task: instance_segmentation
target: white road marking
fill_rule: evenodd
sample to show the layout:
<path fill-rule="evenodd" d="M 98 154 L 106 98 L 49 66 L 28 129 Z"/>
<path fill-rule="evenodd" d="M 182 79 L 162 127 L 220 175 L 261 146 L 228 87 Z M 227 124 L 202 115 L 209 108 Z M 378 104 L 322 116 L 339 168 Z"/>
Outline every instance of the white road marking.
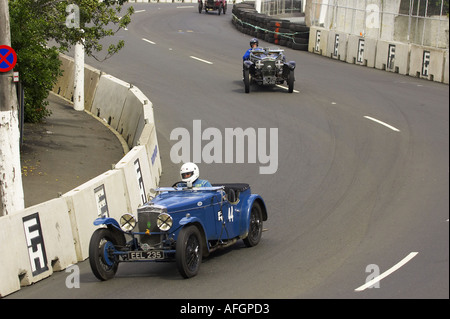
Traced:
<path fill-rule="evenodd" d="M 194 8 L 194 6 L 177 6 L 176 8 L 178 9 L 187 8 Z"/>
<path fill-rule="evenodd" d="M 156 43 L 147 39 L 143 38 L 142 39 L 142 40 L 147 42 L 151 44 L 156 44 Z"/>
<path fill-rule="evenodd" d="M 399 132 L 400 132 L 400 130 L 386 123 L 376 119 L 368 116 L 365 116 L 363 117 L 373 121 L 385 126 L 394 131 Z"/>
<path fill-rule="evenodd" d="M 202 59 L 199 58 L 194 56 L 190 56 L 190 58 L 203 62 L 209 64 L 213 64 L 212 62 Z"/>
<path fill-rule="evenodd" d="M 277 84 L 276 86 L 283 89 L 288 90 L 288 88 L 284 86 L 280 85 Z M 299 93 L 299 91 L 294 89 L 293 92 L 295 93 Z"/>
<path fill-rule="evenodd" d="M 372 286 L 376 283 L 380 281 L 394 272 L 404 265 L 408 262 L 418 254 L 418 252 L 411 252 L 410 254 L 403 259 L 398 263 L 385 272 L 380 275 L 369 281 L 365 284 L 355 289 L 355 291 L 359 292 L 364 290 Z"/>
<path fill-rule="evenodd" d="M 134 11 L 134 13 L 139 13 L 147 11 L 145 10 L 138 10 Z"/>

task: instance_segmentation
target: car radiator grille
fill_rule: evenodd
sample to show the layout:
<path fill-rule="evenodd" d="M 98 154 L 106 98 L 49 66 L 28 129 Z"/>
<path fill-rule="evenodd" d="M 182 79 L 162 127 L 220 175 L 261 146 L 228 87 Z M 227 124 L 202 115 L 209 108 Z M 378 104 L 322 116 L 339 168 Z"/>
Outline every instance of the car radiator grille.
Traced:
<path fill-rule="evenodd" d="M 161 232 L 157 226 L 156 222 L 159 215 L 161 211 L 143 211 L 138 213 L 138 227 L 140 232 L 146 232 L 148 229 L 151 233 L 156 232 Z M 153 246 L 158 245 L 161 241 L 163 235 L 139 235 L 140 242 Z"/>

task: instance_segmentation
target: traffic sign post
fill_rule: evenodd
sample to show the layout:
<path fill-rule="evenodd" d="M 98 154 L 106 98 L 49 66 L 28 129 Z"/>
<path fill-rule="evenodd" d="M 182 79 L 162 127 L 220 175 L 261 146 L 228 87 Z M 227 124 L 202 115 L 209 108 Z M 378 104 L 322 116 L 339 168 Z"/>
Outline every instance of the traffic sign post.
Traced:
<path fill-rule="evenodd" d="M 13 69 L 17 61 L 17 57 L 16 53 L 13 48 L 10 47 L 6 45 L 0 45 L 0 72 L 7 72 Z"/>

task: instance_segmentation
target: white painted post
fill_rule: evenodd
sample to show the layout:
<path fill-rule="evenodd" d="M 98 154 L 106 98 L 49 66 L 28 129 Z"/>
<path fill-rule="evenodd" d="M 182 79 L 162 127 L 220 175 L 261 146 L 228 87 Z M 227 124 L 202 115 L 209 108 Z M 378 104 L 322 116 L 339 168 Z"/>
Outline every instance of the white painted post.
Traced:
<path fill-rule="evenodd" d="M 74 94 L 73 99 L 74 105 L 74 109 L 78 111 L 83 111 L 84 109 L 84 50 L 84 45 L 83 40 L 75 44 L 74 67 Z"/>

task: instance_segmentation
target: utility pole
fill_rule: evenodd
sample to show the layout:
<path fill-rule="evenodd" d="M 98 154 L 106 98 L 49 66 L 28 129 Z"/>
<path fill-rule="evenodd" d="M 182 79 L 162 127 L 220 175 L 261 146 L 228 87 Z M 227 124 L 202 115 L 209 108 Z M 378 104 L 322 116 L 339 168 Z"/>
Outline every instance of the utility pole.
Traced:
<path fill-rule="evenodd" d="M 0 216 L 4 216 L 15 212 L 24 209 L 24 199 L 21 170 L 20 155 L 20 135 L 18 115 L 18 106 L 16 89 L 13 83 L 13 70 L 0 73 Z M 4 45 L 11 46 L 10 24 L 9 13 L 8 0 L 0 0 L 0 45 Z"/>

